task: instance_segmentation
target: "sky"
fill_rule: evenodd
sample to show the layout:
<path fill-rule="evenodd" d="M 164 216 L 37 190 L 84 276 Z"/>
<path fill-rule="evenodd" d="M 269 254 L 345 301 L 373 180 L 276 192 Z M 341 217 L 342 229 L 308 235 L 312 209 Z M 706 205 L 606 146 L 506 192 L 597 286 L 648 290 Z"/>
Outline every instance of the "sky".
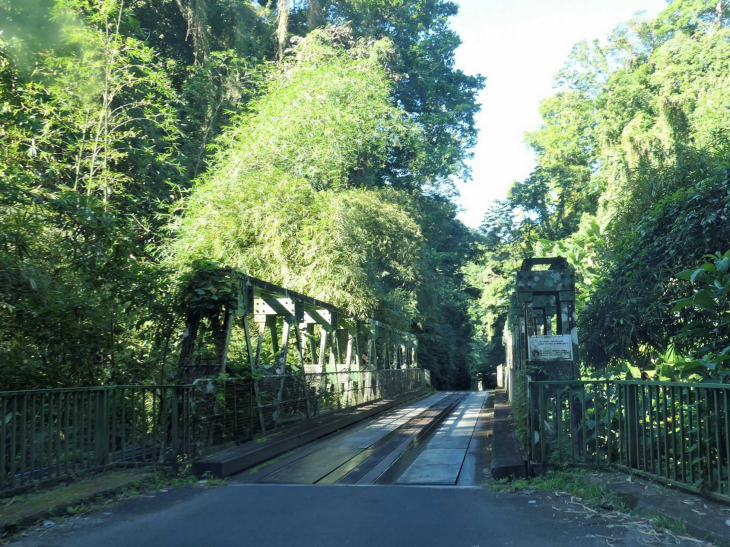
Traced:
<path fill-rule="evenodd" d="M 481 224 L 484 214 L 492 201 L 506 197 L 507 191 L 513 181 L 526 179 L 534 166 L 534 156 L 524 143 L 523 134 L 540 126 L 539 105 L 541 100 L 553 94 L 553 77 L 562 67 L 574 44 L 580 41 L 606 37 L 616 26 L 643 10 L 650 17 L 655 17 L 666 5 L 666 0 L 454 0 L 460 5 L 460 13 L 450 21 L 452 26 L 464 42 L 456 52 L 456 66 L 467 73 L 487 76 L 486 88 L 480 94 L 482 109 L 476 120 L 480 133 L 472 162 L 473 180 L 458 183 L 462 211 L 458 217 L 467 225 L 476 228 Z"/>

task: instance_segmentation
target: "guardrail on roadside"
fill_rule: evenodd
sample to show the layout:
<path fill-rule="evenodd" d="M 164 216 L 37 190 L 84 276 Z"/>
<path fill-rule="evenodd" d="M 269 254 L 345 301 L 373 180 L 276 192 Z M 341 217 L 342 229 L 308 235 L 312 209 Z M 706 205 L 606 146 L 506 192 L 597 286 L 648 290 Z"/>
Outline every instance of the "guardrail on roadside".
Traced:
<path fill-rule="evenodd" d="M 418 369 L 387 369 L 383 370 L 266 376 L 256 379 L 203 380 L 193 385 L 116 386 L 0 392 L 0 492 L 75 476 L 87 471 L 113 466 L 162 464 L 173 465 L 191 460 L 216 446 L 252 439 L 254 435 L 333 412 L 354 408 L 361 404 L 385 398 L 394 398 L 425 386 L 425 371 Z"/>
<path fill-rule="evenodd" d="M 591 380 L 579 381 L 529 381 L 527 395 L 528 447 L 529 459 L 534 464 L 613 465 L 730 502 L 730 384 Z"/>

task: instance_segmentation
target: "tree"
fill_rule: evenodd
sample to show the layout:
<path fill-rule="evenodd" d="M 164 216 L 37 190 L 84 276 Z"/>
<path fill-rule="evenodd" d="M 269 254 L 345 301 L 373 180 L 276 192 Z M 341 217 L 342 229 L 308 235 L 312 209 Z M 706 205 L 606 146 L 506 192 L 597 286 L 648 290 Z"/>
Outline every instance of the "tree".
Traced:
<path fill-rule="evenodd" d="M 579 329 L 586 374 L 614 365 L 620 370 L 629 364 L 651 371 L 676 338 L 681 325 L 668 310 L 672 299 L 679 296 L 674 274 L 680 268 L 722 248 L 723 229 L 716 224 L 723 210 L 729 156 L 727 119 L 730 52 L 728 48 L 727 2 L 675 0 L 654 20 L 636 18 L 618 27 L 605 42 L 578 43 L 556 80 L 557 92 L 541 104 L 542 126 L 525 137 L 536 154 L 537 166 L 527 179 L 513 184 L 506 199 L 488 211 L 484 224 L 487 264 L 495 258 L 521 257 L 537 253 L 566 255 L 578 274 Z M 505 276 L 489 277 L 487 308 L 499 309 Z M 494 270 L 487 265 L 484 275 Z M 491 341 L 493 329 L 485 337 Z"/>
<path fill-rule="evenodd" d="M 380 170 L 380 175 L 387 183 L 401 187 L 419 187 L 438 192 L 453 193 L 453 177 L 468 178 L 469 172 L 466 161 L 477 137 L 474 117 L 480 108 L 476 97 L 483 87 L 485 79 L 480 76 L 470 76 L 454 68 L 454 52 L 461 42 L 456 33 L 448 27 L 448 19 L 457 13 L 458 7 L 454 2 L 442 0 L 428 0 L 384 2 L 380 0 L 334 0 L 330 4 L 331 21 L 348 20 L 356 35 L 375 39 L 388 38 L 394 45 L 396 54 L 387 68 L 398 75 L 394 92 L 397 103 L 408 112 L 424 133 L 424 138 L 405 146 L 394 148 L 386 164 Z"/>
<path fill-rule="evenodd" d="M 400 291 L 416 270 L 419 231 L 392 190 L 352 190 L 349 174 L 356 172 L 359 180 L 366 179 L 373 166 L 384 161 L 388 145 L 403 139 L 414 130 L 390 100 L 391 85 L 381 65 L 390 48 L 385 41 L 367 45 L 347 39 L 339 30 L 314 32 L 296 47 L 293 55 L 272 75 L 267 92 L 257 103 L 256 111 L 240 118 L 225 139 L 233 143 L 218 155 L 216 166 L 188 200 L 178 238 L 171 251 L 175 261 L 183 266 L 199 257 L 219 261 L 265 279 L 338 304 L 359 315 L 384 311 L 391 305 L 401 311 L 409 298 Z"/>
<path fill-rule="evenodd" d="M 3 0 L 0 11 L 8 23 L 0 37 L 0 130 L 4 138 L 0 159 L 0 279 L 0 349 L 9 365 L 0 372 L 5 387 L 169 381 L 184 327 L 180 304 L 193 265 L 211 259 L 339 304 L 360 315 L 374 316 L 405 329 L 418 329 L 423 342 L 438 344 L 444 360 L 429 356 L 435 379 L 448 388 L 467 384 L 472 331 L 465 313 L 472 298 L 459 270 L 471 254 L 474 235 L 456 219 L 456 208 L 444 195 L 452 177 L 463 173 L 469 145 L 474 142 L 473 114 L 481 81 L 453 70 L 453 51 L 458 41 L 446 22 L 455 9 L 449 2 L 420 1 L 417 12 L 400 3 L 358 9 L 324 0 L 273 3 L 247 0 L 120 0 L 99 3 L 83 0 Z"/>

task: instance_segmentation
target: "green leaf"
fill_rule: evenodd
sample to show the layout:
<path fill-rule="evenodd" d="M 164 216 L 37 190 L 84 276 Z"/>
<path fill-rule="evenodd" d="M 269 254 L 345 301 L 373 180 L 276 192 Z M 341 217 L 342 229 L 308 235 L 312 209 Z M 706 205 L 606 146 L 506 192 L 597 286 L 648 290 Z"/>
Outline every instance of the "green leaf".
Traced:
<path fill-rule="evenodd" d="M 720 260 L 716 260 L 714 263 L 717 271 L 723 273 L 727 273 L 730 267 L 730 257 L 726 256 Z"/>
<path fill-rule="evenodd" d="M 693 304 L 709 311 L 715 312 L 717 304 L 715 300 L 714 296 L 708 289 L 704 289 L 697 292 L 693 297 Z"/>
<path fill-rule="evenodd" d="M 693 272 L 690 278 L 690 281 L 695 282 L 699 276 L 704 275 L 707 271 L 704 267 L 700 267 Z M 706 264 L 702 266 L 707 266 Z"/>
<path fill-rule="evenodd" d="M 686 298 L 675 301 L 676 303 L 671 309 L 672 312 L 678 312 L 687 307 L 688 306 L 692 305 L 693 301 L 693 298 L 689 297 L 691 298 Z"/>
<path fill-rule="evenodd" d="M 684 280 L 688 280 L 692 279 L 693 274 L 695 270 L 684 270 L 682 271 L 675 276 L 678 278 Z"/>
<path fill-rule="evenodd" d="M 693 374 L 698 373 L 701 371 L 706 371 L 707 368 L 704 362 L 696 360 L 679 365 L 678 367 L 681 371 L 681 377 L 685 378 Z"/>

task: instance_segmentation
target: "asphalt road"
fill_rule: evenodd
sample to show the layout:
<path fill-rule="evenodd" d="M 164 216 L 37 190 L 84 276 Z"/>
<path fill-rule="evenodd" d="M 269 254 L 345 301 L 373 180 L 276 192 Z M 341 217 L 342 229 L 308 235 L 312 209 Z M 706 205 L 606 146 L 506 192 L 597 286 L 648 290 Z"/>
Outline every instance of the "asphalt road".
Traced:
<path fill-rule="evenodd" d="M 452 487 L 329 485 L 260 485 L 231 484 L 213 489 L 190 489 L 180 492 L 159 493 L 153 497 L 128 501 L 107 511 L 68 520 L 46 530 L 36 530 L 15 544 L 27 547 L 72 547 L 249 546 L 264 547 L 295 546 L 299 547 L 446 546 L 466 547 L 505 546 L 575 546 L 606 545 L 606 537 L 621 538 L 621 545 L 642 545 L 643 539 L 600 520 L 587 521 L 584 515 L 570 515 L 561 509 L 558 501 L 544 495 L 524 495 L 493 492 L 482 487 Z"/>

